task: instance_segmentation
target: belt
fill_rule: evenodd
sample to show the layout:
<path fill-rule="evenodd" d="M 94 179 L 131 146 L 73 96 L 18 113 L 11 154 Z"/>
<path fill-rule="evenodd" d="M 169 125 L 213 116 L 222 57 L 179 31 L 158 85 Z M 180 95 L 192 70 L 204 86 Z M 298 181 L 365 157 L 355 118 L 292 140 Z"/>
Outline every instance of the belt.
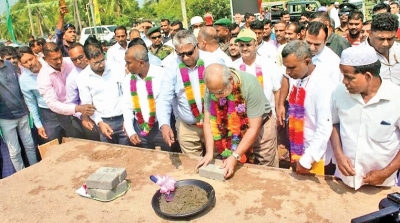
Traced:
<path fill-rule="evenodd" d="M 102 119 L 107 120 L 113 120 L 118 119 L 123 117 L 123 115 L 118 115 L 120 116 L 106 117 L 102 117 Z"/>
<path fill-rule="evenodd" d="M 261 126 L 265 124 L 269 121 L 271 116 L 272 116 L 272 111 L 270 111 L 267 115 L 267 117 L 263 119 Z"/>

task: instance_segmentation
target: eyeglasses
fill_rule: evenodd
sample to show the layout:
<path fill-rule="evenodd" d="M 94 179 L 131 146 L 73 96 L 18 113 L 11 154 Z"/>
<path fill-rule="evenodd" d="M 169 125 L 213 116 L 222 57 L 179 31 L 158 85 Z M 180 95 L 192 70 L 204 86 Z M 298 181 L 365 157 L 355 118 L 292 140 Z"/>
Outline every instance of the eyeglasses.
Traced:
<path fill-rule="evenodd" d="M 203 27 L 203 24 L 198 24 L 200 25 L 192 25 L 193 30 L 194 29 Z"/>
<path fill-rule="evenodd" d="M 81 55 L 76 58 L 70 58 L 72 62 L 75 62 L 79 60 L 81 61 L 84 57 L 84 55 Z"/>
<path fill-rule="evenodd" d="M 162 36 L 160 35 L 158 36 L 152 36 L 151 39 L 156 40 L 157 39 L 161 39 Z"/>
<path fill-rule="evenodd" d="M 72 24 L 68 23 L 64 25 L 64 31 L 68 30 L 70 28 L 75 29 L 75 26 Z"/>
<path fill-rule="evenodd" d="M 349 15 L 349 12 L 339 12 L 338 15 L 340 16 L 345 15 Z"/>
<path fill-rule="evenodd" d="M 198 45 L 194 46 L 193 50 L 186 52 L 178 53 L 176 50 L 176 52 L 178 56 L 183 58 L 185 55 L 188 57 L 192 56 L 197 46 Z"/>
<path fill-rule="evenodd" d="M 105 63 L 106 58 L 104 58 L 101 60 L 96 62 L 92 62 L 94 66 L 98 66 L 104 63 Z"/>

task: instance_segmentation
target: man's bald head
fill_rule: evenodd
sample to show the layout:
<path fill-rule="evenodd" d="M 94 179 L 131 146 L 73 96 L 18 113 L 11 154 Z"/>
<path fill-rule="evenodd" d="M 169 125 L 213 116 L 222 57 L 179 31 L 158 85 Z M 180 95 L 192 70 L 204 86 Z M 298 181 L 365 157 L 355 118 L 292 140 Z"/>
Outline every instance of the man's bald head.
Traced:
<path fill-rule="evenodd" d="M 231 77 L 231 72 L 230 70 L 227 66 L 220 64 L 215 63 L 208 66 L 207 67 L 204 72 L 204 79 L 206 84 L 208 88 L 221 88 L 227 85 L 228 84 Z"/>
<path fill-rule="evenodd" d="M 125 54 L 127 55 L 125 56 L 131 57 L 136 60 L 138 61 L 142 60 L 146 62 L 150 62 L 149 61 L 147 50 L 144 46 L 140 45 L 135 45 L 129 48 L 128 49 Z"/>
<path fill-rule="evenodd" d="M 198 38 L 199 42 L 200 40 L 204 40 L 208 43 L 218 43 L 218 37 L 217 32 L 214 27 L 205 26 L 207 27 L 202 27 L 199 32 Z"/>

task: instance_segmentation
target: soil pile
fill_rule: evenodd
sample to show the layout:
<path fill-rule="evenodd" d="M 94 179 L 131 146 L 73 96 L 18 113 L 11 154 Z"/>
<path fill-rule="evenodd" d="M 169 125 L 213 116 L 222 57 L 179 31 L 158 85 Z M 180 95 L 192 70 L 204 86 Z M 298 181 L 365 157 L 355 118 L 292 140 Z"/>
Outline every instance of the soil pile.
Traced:
<path fill-rule="evenodd" d="M 195 211 L 199 209 L 208 202 L 207 192 L 201 188 L 197 186 L 191 185 L 183 185 L 185 186 L 180 186 L 176 188 L 174 194 L 172 202 L 167 202 L 163 196 L 160 197 L 160 208 L 162 212 L 169 214 L 184 214 L 189 213 Z"/>

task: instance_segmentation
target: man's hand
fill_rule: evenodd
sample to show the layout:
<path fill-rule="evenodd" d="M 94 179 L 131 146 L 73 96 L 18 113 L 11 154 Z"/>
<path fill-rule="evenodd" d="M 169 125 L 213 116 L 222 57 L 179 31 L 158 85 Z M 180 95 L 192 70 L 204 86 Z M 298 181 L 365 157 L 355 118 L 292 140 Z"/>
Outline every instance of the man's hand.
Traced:
<path fill-rule="evenodd" d="M 388 176 L 381 170 L 372 170 L 363 177 L 363 181 L 365 184 L 374 185 L 379 185 L 383 184 L 383 182 L 390 176 Z"/>
<path fill-rule="evenodd" d="M 98 123 L 100 124 L 98 124 L 101 131 L 103 135 L 110 139 L 112 139 L 113 130 L 111 128 L 108 124 L 102 121 L 100 122 Z"/>
<path fill-rule="evenodd" d="M 42 128 L 38 128 L 38 134 L 41 138 L 48 139 L 48 137 L 45 131 L 44 127 L 40 127 Z"/>
<path fill-rule="evenodd" d="M 298 159 L 296 162 L 296 172 L 297 174 L 306 175 L 310 175 L 311 173 L 310 174 L 310 169 L 307 169 L 302 166 L 299 161 Z"/>
<path fill-rule="evenodd" d="M 136 134 L 133 135 L 129 138 L 131 143 L 134 145 L 140 144 L 141 142 L 140 137 Z"/>
<path fill-rule="evenodd" d="M 90 118 L 90 117 L 86 115 L 83 115 L 81 116 L 82 124 L 85 128 L 89 130 L 93 130 L 94 124 L 94 123 Z"/>
<path fill-rule="evenodd" d="M 170 126 L 166 125 L 163 125 L 161 128 L 163 138 L 165 142 L 168 146 L 170 146 L 175 142 L 174 139 L 174 134 Z"/>
<path fill-rule="evenodd" d="M 76 112 L 80 112 L 81 113 L 84 115 L 90 116 L 93 115 L 96 109 L 95 106 L 94 106 L 90 104 L 85 104 L 83 105 L 76 105 L 75 110 Z"/>
<path fill-rule="evenodd" d="M 236 158 L 232 155 L 223 161 L 223 163 L 220 168 L 222 169 L 225 168 L 224 174 L 224 178 L 227 179 L 233 176 L 235 169 L 236 166 L 238 161 L 237 162 Z"/>
<path fill-rule="evenodd" d="M 68 9 L 69 8 L 65 5 L 61 5 L 63 6 L 60 6 L 59 10 L 60 12 L 60 16 L 63 17 L 69 12 Z"/>
<path fill-rule="evenodd" d="M 355 169 L 350 159 L 343 154 L 342 154 L 335 156 L 337 164 L 337 166 L 341 172 L 344 176 L 355 176 Z"/>
<path fill-rule="evenodd" d="M 285 106 L 283 105 L 279 106 L 278 106 L 276 110 L 277 114 L 277 121 L 278 125 L 283 126 L 284 128 L 285 124 L 285 119 L 286 115 Z"/>
<path fill-rule="evenodd" d="M 196 166 L 196 170 L 198 171 L 198 169 L 202 166 L 206 166 L 213 160 L 213 156 L 212 152 L 210 155 L 210 153 L 206 153 L 204 157 L 198 162 Z"/>

